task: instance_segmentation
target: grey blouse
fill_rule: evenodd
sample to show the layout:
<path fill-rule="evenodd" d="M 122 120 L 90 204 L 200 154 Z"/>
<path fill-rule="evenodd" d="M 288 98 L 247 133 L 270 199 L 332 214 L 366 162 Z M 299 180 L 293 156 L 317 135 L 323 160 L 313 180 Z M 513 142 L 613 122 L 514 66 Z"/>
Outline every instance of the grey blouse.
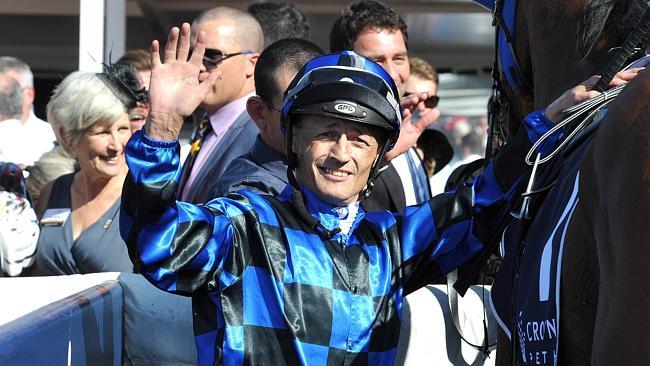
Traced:
<path fill-rule="evenodd" d="M 41 225 L 41 230 L 37 246 L 36 261 L 36 268 L 39 274 L 50 275 L 78 274 L 100 272 L 133 272 L 134 268 L 130 260 L 125 243 L 120 236 L 119 223 L 119 218 L 120 198 L 94 223 L 83 231 L 76 240 L 72 240 L 71 220 L 69 215 L 63 224 L 55 224 Z M 47 209 L 71 209 L 71 189 L 74 173 L 72 173 L 58 178 L 53 185 L 49 199 Z"/>

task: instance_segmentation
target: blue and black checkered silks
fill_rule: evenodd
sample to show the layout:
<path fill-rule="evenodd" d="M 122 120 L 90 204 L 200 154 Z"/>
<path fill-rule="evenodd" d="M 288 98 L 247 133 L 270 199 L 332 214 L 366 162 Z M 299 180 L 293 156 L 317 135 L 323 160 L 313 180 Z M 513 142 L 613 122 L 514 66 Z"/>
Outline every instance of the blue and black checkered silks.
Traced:
<path fill-rule="evenodd" d="M 522 128 L 514 145 L 504 150 L 500 157 L 517 157 L 487 167 L 468 189 L 438 196 L 422 206 L 408 208 L 401 214 L 359 212 L 349 235 L 337 234 L 330 240 L 323 241 L 300 217 L 292 205 L 290 187 L 277 199 L 244 191 L 214 200 L 205 205 L 195 205 L 176 201 L 176 185 L 180 174 L 178 142 L 159 142 L 147 138 L 142 131 L 136 132 L 127 146 L 126 154 L 130 172 L 124 187 L 121 216 L 121 228 L 135 266 L 151 282 L 163 290 L 193 297 L 194 325 L 199 365 L 288 364 L 393 364 L 398 339 L 403 297 L 436 277 L 457 267 L 482 248 L 477 232 L 491 209 L 510 199 L 526 167 L 522 157 L 531 144 Z M 338 215 L 332 206 L 323 202 L 310 192 L 303 190 L 307 210 L 330 231 L 338 226 Z"/>

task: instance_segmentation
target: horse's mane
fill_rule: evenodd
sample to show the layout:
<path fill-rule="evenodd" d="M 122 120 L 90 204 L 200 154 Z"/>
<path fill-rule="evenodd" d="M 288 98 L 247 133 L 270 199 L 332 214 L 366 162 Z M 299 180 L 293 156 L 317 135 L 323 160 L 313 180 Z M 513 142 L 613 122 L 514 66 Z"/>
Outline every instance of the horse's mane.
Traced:
<path fill-rule="evenodd" d="M 636 25 L 645 8 L 645 0 L 585 0 L 582 18 L 579 24 L 579 50 L 583 56 L 582 60 L 587 59 L 595 49 L 598 40 L 602 34 L 606 34 L 612 46 L 620 46 L 628 33 L 630 33 Z"/>

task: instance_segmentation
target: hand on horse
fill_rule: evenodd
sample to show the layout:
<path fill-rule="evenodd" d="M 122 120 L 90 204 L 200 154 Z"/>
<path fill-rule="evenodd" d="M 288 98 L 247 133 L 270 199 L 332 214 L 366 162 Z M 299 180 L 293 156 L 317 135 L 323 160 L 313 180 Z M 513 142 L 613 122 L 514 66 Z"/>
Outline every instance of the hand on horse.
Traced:
<path fill-rule="evenodd" d="M 214 85 L 220 75 L 218 71 L 206 71 L 202 64 L 205 47 L 204 42 L 205 36 L 204 32 L 199 32 L 191 56 L 187 59 L 190 52 L 190 27 L 189 23 L 183 23 L 181 28 L 173 27 L 170 31 L 164 51 L 164 60 L 161 61 L 159 52 L 160 48 L 158 41 L 154 40 L 151 46 L 152 69 L 149 90 L 150 112 L 145 127 L 146 135 L 154 139 L 167 141 L 176 139 L 180 132 L 184 118 L 189 115 L 197 108 Z"/>
<path fill-rule="evenodd" d="M 419 137 L 430 125 L 438 120 L 440 113 L 437 107 L 431 108 L 426 107 L 424 101 L 430 97 L 435 96 L 435 92 L 426 92 L 424 93 L 414 94 L 404 97 L 400 102 L 403 112 L 402 116 L 403 118 L 400 130 L 400 134 L 394 148 L 385 154 L 384 158 L 384 162 L 388 162 L 397 156 L 405 152 L 410 148 L 415 146 Z M 413 114 L 417 110 L 420 118 L 412 123 Z"/>
<path fill-rule="evenodd" d="M 545 111 L 545 115 L 551 122 L 556 123 L 562 120 L 564 116 L 564 110 L 584 101 L 601 94 L 600 92 L 593 90 L 593 88 L 601 77 L 597 75 L 594 75 L 577 86 L 565 92 L 548 106 Z M 634 78 L 642 68 L 635 68 L 619 72 L 612 80 L 609 85 L 610 88 L 623 84 Z"/>

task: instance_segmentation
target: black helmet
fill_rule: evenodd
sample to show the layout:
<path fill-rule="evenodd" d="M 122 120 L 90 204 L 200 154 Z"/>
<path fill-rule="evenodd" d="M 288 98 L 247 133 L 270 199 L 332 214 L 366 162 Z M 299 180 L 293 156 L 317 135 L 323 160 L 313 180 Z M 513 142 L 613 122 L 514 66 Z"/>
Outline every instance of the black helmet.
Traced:
<path fill-rule="evenodd" d="M 402 117 L 397 88 L 389 74 L 378 64 L 352 51 L 344 51 L 339 53 L 322 56 L 312 59 L 298 72 L 285 93 L 281 117 L 282 131 L 286 134 L 287 143 L 288 179 L 296 187 L 293 171 L 296 157 L 292 150 L 292 118 L 298 114 L 322 115 L 378 127 L 386 131 L 388 136 L 380 148 L 381 157 L 394 146 L 399 134 Z M 379 159 L 372 168 L 368 184 L 362 197 L 366 197 L 374 184 L 374 177 L 383 159 Z"/>

